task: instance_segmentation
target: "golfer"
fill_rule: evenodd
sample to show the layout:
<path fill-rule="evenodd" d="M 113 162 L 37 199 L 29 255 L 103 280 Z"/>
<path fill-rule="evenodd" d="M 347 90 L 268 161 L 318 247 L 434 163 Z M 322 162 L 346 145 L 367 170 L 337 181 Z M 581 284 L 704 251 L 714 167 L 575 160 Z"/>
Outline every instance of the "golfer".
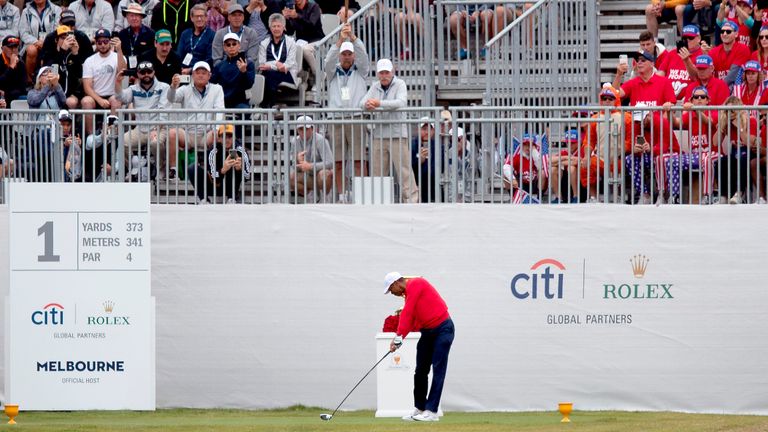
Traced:
<path fill-rule="evenodd" d="M 402 420 L 427 421 L 439 421 L 437 414 L 444 383 L 450 349 L 454 338 L 454 325 L 448 312 L 447 306 L 434 287 L 426 280 L 420 277 L 405 279 L 399 272 L 390 272 L 385 277 L 385 294 L 390 293 L 396 296 L 405 298 L 405 303 L 401 313 L 396 336 L 390 344 L 390 352 L 397 350 L 402 344 L 403 339 L 412 331 L 421 331 L 421 336 L 417 344 L 417 355 L 414 376 L 414 412 L 410 415 L 404 416 Z M 427 395 L 429 367 L 431 366 L 433 375 L 432 384 Z"/>

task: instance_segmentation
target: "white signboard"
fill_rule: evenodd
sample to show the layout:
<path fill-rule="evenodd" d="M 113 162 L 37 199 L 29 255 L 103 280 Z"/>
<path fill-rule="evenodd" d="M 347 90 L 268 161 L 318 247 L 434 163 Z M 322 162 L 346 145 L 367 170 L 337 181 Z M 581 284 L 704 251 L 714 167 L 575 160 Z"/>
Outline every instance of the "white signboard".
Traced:
<path fill-rule="evenodd" d="M 30 410 L 133 409 L 147 410 L 155 408 L 154 324 L 154 301 L 150 293 L 150 243 L 149 184 L 49 184 L 19 183 L 12 185 L 10 197 L 10 312 L 7 316 L 6 352 L 9 362 L 6 377 L 8 400 Z"/>

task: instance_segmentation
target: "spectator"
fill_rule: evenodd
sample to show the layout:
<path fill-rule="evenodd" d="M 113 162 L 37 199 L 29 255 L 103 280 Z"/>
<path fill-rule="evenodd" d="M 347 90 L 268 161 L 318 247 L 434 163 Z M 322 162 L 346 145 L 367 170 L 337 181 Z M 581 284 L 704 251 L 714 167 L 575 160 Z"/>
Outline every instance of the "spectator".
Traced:
<path fill-rule="evenodd" d="M 308 87 L 314 90 L 314 86 L 318 75 L 317 64 L 315 57 L 315 47 L 310 43 L 321 40 L 325 35 L 322 28 L 321 16 L 322 12 L 317 4 L 308 0 L 295 0 L 294 4 L 294 8 L 284 8 L 282 13 L 286 20 L 286 34 L 292 34 L 298 44 L 302 49 L 304 64 L 310 72 L 308 79 Z"/>
<path fill-rule="evenodd" d="M 142 54 L 139 59 L 141 61 L 148 61 L 152 62 L 156 79 L 169 85 L 174 75 L 181 73 L 181 60 L 177 54 L 172 50 L 171 41 L 171 33 L 166 29 L 160 29 L 155 34 L 155 39 L 154 48 L 147 51 Z"/>
<path fill-rule="evenodd" d="M 367 90 L 366 78 L 369 74 L 370 65 L 369 57 L 364 44 L 352 31 L 351 23 L 344 23 L 338 40 L 330 49 L 325 60 L 325 76 L 328 83 L 328 108 L 332 110 L 337 109 L 359 108 Z M 335 163 L 335 179 L 336 189 L 340 195 L 340 201 L 347 201 L 346 188 L 345 167 L 352 163 L 355 177 L 368 175 L 363 159 L 364 149 L 362 124 L 357 124 L 353 122 L 346 122 L 342 124 L 331 124 L 331 132 Z M 338 114 L 342 118 L 348 114 Z"/>
<path fill-rule="evenodd" d="M 371 157 L 371 170 L 374 177 L 389 176 L 393 165 L 400 185 L 401 201 L 408 203 L 418 203 L 419 197 L 419 192 L 413 177 L 411 164 L 405 113 L 397 110 L 407 106 L 408 95 L 406 83 L 395 76 L 392 62 L 385 58 L 377 61 L 377 80 L 372 84 L 360 103 L 360 107 L 367 111 L 381 110 L 381 114 L 377 118 L 387 122 L 383 124 L 377 124 L 372 132 Z"/>
<path fill-rule="evenodd" d="M 191 66 L 200 61 L 212 64 L 212 48 L 215 32 L 206 26 L 206 7 L 200 3 L 192 7 L 191 14 L 193 27 L 185 30 L 181 35 L 176 52 L 178 57 L 182 59 L 182 70 L 185 75 L 191 73 Z"/>
<path fill-rule="evenodd" d="M 244 6 L 245 10 L 245 19 L 248 23 L 247 25 L 256 31 L 257 35 L 257 40 L 259 44 L 270 35 L 267 28 L 269 15 L 271 13 L 263 0 L 250 0 L 246 6 Z"/>
<path fill-rule="evenodd" d="M 176 46 L 179 42 L 179 37 L 182 32 L 188 28 L 194 27 L 191 22 L 189 13 L 191 8 L 202 0 L 158 0 L 151 13 L 151 23 L 150 27 L 154 30 L 163 29 L 168 29 L 171 34 L 172 42 Z"/>
<path fill-rule="evenodd" d="M 169 178 L 175 178 L 176 170 L 177 151 L 175 140 L 168 144 L 168 130 L 162 123 L 167 121 L 168 116 L 165 112 L 169 107 L 168 94 L 170 86 L 156 78 L 153 64 L 149 61 L 141 61 L 136 70 L 137 82 L 125 89 L 122 88 L 124 69 L 119 71 L 115 85 L 115 92 L 116 98 L 124 108 L 132 104 L 135 110 L 152 110 L 152 112 L 135 113 L 136 120 L 139 124 L 124 134 L 123 141 L 123 149 L 124 161 L 129 161 L 134 153 L 138 153 L 140 157 L 150 160 L 149 154 L 154 154 L 161 172 L 165 172 L 165 163 L 166 148 L 171 147 L 168 153 L 168 162 Z"/>
<path fill-rule="evenodd" d="M 257 61 L 259 53 L 259 41 L 255 30 L 249 27 L 244 27 L 244 12 L 243 7 L 236 3 L 229 6 L 227 19 L 230 25 L 218 30 L 214 36 L 212 48 L 212 54 L 214 65 L 223 59 L 223 39 L 226 34 L 231 33 L 237 34 L 240 39 L 240 47 L 241 51 L 245 52 L 247 58 L 252 61 Z"/>
<path fill-rule="evenodd" d="M 717 27 L 716 18 L 721 4 L 715 0 L 692 0 L 689 4 L 685 5 L 683 13 L 683 25 L 697 24 L 704 34 L 714 34 Z M 716 39 L 715 45 L 719 45 L 719 39 Z"/>
<path fill-rule="evenodd" d="M 69 40 L 71 42 L 63 45 L 70 45 L 69 53 L 77 53 L 74 60 L 80 63 L 78 66 L 81 72 L 84 60 L 91 56 L 94 52 L 92 41 L 90 37 L 76 27 L 76 21 L 74 12 L 70 10 L 63 10 L 61 13 L 58 26 L 45 36 L 42 50 L 39 56 L 42 65 L 51 65 L 54 60 L 66 55 L 63 51 L 67 51 L 63 47 L 59 40 L 59 32 L 62 26 L 67 27 L 74 37 L 74 41 Z M 62 74 L 62 80 L 65 78 Z M 77 84 L 81 87 L 81 83 Z M 79 79 L 83 78 L 80 75 Z"/>
<path fill-rule="evenodd" d="M 446 174 L 455 181 L 456 187 L 456 195 L 454 195 L 452 190 L 446 192 L 446 197 L 449 202 L 472 202 L 473 198 L 474 190 L 473 186 L 480 173 L 480 161 L 475 150 L 467 139 L 464 129 L 460 127 L 456 127 L 456 145 L 454 149 L 453 142 L 446 150 Z M 452 141 L 454 131 L 452 128 L 447 132 Z"/>
<path fill-rule="evenodd" d="M 579 178 L 576 171 L 587 147 L 587 138 L 584 139 L 585 143 L 584 147 L 579 139 L 579 132 L 576 128 L 565 132 L 564 142 L 568 144 L 568 149 L 561 150 L 560 154 L 551 155 L 550 160 L 551 165 L 549 187 L 550 185 L 550 203 L 555 204 L 568 202 L 573 203 L 577 203 L 587 197 L 587 191 L 582 191 L 578 184 Z M 596 173 L 592 170 L 588 179 L 596 181 Z M 600 106 L 605 106 L 605 102 L 601 99 Z"/>
<path fill-rule="evenodd" d="M 651 3 L 646 7 L 645 11 L 646 25 L 648 30 L 656 37 L 658 36 L 658 27 L 660 23 L 668 23 L 672 21 L 677 21 L 678 30 L 681 34 L 684 21 L 683 14 L 685 6 L 690 0 L 651 0 Z"/>
<path fill-rule="evenodd" d="M 20 41 L 18 37 L 12 36 L 6 36 L 2 41 L 2 58 L 0 62 L 0 91 L 4 93 L 4 98 L 8 105 L 15 100 L 26 93 L 25 82 L 26 84 L 26 71 L 24 62 L 20 59 L 19 52 Z"/>
<path fill-rule="evenodd" d="M 755 21 L 752 15 L 752 0 L 724 0 L 718 11 L 716 23 L 722 33 L 722 27 L 726 21 L 731 21 L 737 25 L 737 41 L 751 47 L 751 34 Z"/>
<path fill-rule="evenodd" d="M 261 106 L 265 108 L 271 108 L 277 99 L 278 86 L 283 82 L 294 84 L 298 73 L 298 66 L 296 62 L 296 51 L 297 47 L 294 39 L 284 34 L 285 28 L 285 18 L 279 14 L 272 14 L 269 19 L 271 37 L 261 42 L 258 58 L 259 69 L 265 77 L 265 89 L 264 96 Z"/>
<path fill-rule="evenodd" d="M 39 70 L 34 88 L 29 91 L 27 98 L 28 103 L 30 108 L 34 109 L 49 110 L 58 110 L 66 107 L 67 99 L 59 82 L 59 75 L 54 73 L 50 67 L 44 66 Z"/>
<path fill-rule="evenodd" d="M 81 32 L 85 45 L 81 45 L 76 32 L 66 25 L 60 25 L 56 30 L 55 34 L 54 45 L 50 50 L 44 49 L 43 66 L 53 66 L 58 67 L 59 80 L 67 97 L 67 108 L 76 109 L 84 95 L 82 83 L 83 67 L 85 60 L 93 54 L 90 42 L 85 34 Z M 46 45 L 49 37 L 46 37 Z"/>
<path fill-rule="evenodd" d="M 51 137 L 50 114 L 46 113 L 34 114 L 30 119 L 33 123 L 25 126 L 25 135 L 30 138 L 27 143 L 30 153 L 25 156 L 30 163 L 31 171 L 35 173 L 33 179 L 40 181 L 51 181 L 53 177 L 53 155 L 51 147 Z M 26 96 L 30 109 L 49 110 L 56 110 L 65 106 L 66 98 L 58 82 L 58 75 L 53 74 L 50 67 L 43 67 L 38 72 L 34 86 Z"/>
<path fill-rule="evenodd" d="M 123 19 L 124 25 L 118 34 L 123 49 L 123 53 L 128 59 L 128 64 L 129 68 L 135 68 L 138 63 L 138 57 L 147 51 L 151 49 L 155 36 L 155 32 L 145 24 L 143 20 L 146 16 L 145 10 L 137 3 L 130 3 L 121 12 Z"/>
<path fill-rule="evenodd" d="M 718 164 L 719 203 L 725 203 L 728 196 L 732 197 L 727 202 L 734 204 L 739 204 L 743 203 L 749 184 L 747 178 L 751 161 L 757 158 L 759 143 L 757 136 L 757 121 L 754 117 L 750 117 L 748 111 L 744 109 L 740 99 L 735 96 L 731 96 L 725 101 L 724 105 L 736 107 L 735 109 L 721 112 L 718 118 L 717 127 L 714 140 L 719 147 L 723 155 Z"/>
<path fill-rule="evenodd" d="M 714 74 L 714 66 L 712 58 L 707 55 L 701 55 L 696 59 L 695 66 L 697 70 L 698 78 L 696 86 L 703 86 L 707 88 L 710 98 L 711 105 L 722 105 L 730 93 L 727 84 L 723 81 L 713 76 Z M 689 101 L 692 91 L 694 87 L 690 86 L 686 91 L 685 101 Z"/>
<path fill-rule="evenodd" d="M 760 74 L 761 70 L 760 65 L 756 60 L 749 60 L 744 65 L 744 82 L 733 87 L 733 95 L 739 97 L 743 104 L 747 106 L 753 106 L 762 105 L 761 96 L 763 95 L 764 85 L 760 80 Z M 751 115 L 757 117 L 758 113 L 752 110 Z"/>
<path fill-rule="evenodd" d="M 308 197 L 313 197 L 315 202 L 320 200 L 321 195 L 324 202 L 327 194 L 331 192 L 333 187 L 333 159 L 330 146 L 326 139 L 320 134 L 315 131 L 312 118 L 308 116 L 301 116 L 296 119 L 296 134 L 290 141 L 291 169 L 289 177 L 291 191 L 299 196 Z"/>
<path fill-rule="evenodd" d="M 320 8 L 323 14 L 335 14 L 338 16 L 341 23 L 346 23 L 353 14 L 361 8 L 360 4 L 355 0 L 348 1 L 349 9 L 345 9 L 345 1 L 341 0 L 319 0 L 315 2 Z"/>
<path fill-rule="evenodd" d="M 129 8 L 136 12 L 136 8 L 130 8 L 131 5 L 135 4 L 141 7 L 143 13 L 141 21 L 144 26 L 151 28 L 152 22 L 152 12 L 158 1 L 159 0 L 120 0 L 119 4 L 117 8 L 121 13 L 116 15 L 114 31 L 120 31 L 132 25 L 128 21 L 127 13 Z"/>
<path fill-rule="evenodd" d="M 250 106 L 246 93 L 253 85 L 255 77 L 255 65 L 244 53 L 240 51 L 240 42 L 237 33 L 230 33 L 224 36 L 224 50 L 225 58 L 214 66 L 211 81 L 221 85 L 224 91 L 225 106 L 228 108 L 249 108 Z"/>
<path fill-rule="evenodd" d="M 504 177 L 507 181 L 508 188 L 516 188 L 515 184 L 519 185 L 518 187 L 527 194 L 539 198 L 542 191 L 547 190 L 549 166 L 547 152 L 542 145 L 536 143 L 535 136 L 526 132 L 522 137 L 522 142 L 514 141 L 512 154 L 507 156 L 503 169 Z"/>
<path fill-rule="evenodd" d="M 0 179 L 6 176 L 10 177 L 13 176 L 15 171 L 14 168 L 15 163 L 13 159 L 9 157 L 6 151 L 0 146 Z"/>
<path fill-rule="evenodd" d="M 437 176 L 436 167 L 436 161 L 438 149 L 436 146 L 434 125 L 428 117 L 421 117 L 419 125 L 418 136 L 414 137 L 411 142 L 411 161 L 416 183 L 420 191 L 420 202 L 425 203 L 435 202 L 437 198 L 436 195 L 436 182 Z"/>
<path fill-rule="evenodd" d="M 716 144 L 712 140 L 718 124 L 718 114 L 716 110 L 691 110 L 698 107 L 705 107 L 709 105 L 709 95 L 706 88 L 701 86 L 693 89 L 691 100 L 683 105 L 683 111 L 682 118 L 674 117 L 673 126 L 688 131 L 690 150 L 685 152 L 661 155 L 657 171 L 659 188 L 661 193 L 666 190 L 669 195 L 669 203 L 680 204 L 682 180 L 686 179 L 693 170 L 700 171 L 704 180 L 702 187 L 705 203 L 710 203 L 714 168 L 713 164 L 719 157 Z"/>
<path fill-rule="evenodd" d="M 751 52 L 748 46 L 736 41 L 736 33 L 738 30 L 738 25 L 731 21 L 727 21 L 721 27 L 721 32 L 722 44 L 711 49 L 708 54 L 713 60 L 715 77 L 719 79 L 724 80 L 726 84 L 730 86 L 734 84 L 741 72 L 741 67 L 751 58 Z"/>
<path fill-rule="evenodd" d="M 635 143 L 632 154 L 626 157 L 627 170 L 632 173 L 636 194 L 639 198 L 641 204 L 651 204 L 649 181 L 645 181 L 646 174 L 650 173 L 652 158 L 652 149 L 654 154 L 660 154 L 678 150 L 679 145 L 671 130 L 669 122 L 659 111 L 637 110 L 634 114 L 634 124 L 631 134 Z M 667 110 L 675 103 L 677 99 L 670 81 L 665 77 L 656 75 L 653 71 L 654 54 L 646 51 L 640 51 L 637 56 L 636 64 L 638 75 L 621 86 L 618 94 L 621 99 L 628 97 L 630 106 L 643 107 L 653 107 L 662 106 Z M 614 88 L 618 87 L 622 73 L 620 68 L 614 83 Z M 700 56 L 697 61 L 701 60 L 704 56 Z"/>
<path fill-rule="evenodd" d="M 214 33 L 219 30 L 225 27 L 227 24 L 226 16 L 228 15 L 227 8 L 234 3 L 224 0 L 206 0 L 206 26 L 211 29 Z"/>
<path fill-rule="evenodd" d="M 120 104 L 113 96 L 115 91 L 115 83 L 119 60 L 125 62 L 121 48 L 120 39 L 116 37 L 111 38 L 111 32 L 105 29 L 100 29 L 95 33 L 96 47 L 96 53 L 87 58 L 83 66 L 83 86 L 85 94 L 81 102 L 82 108 L 88 110 L 98 108 L 109 109 Z M 86 115 L 85 133 L 90 134 L 95 128 L 94 120 Z"/>
<path fill-rule="evenodd" d="M 656 41 L 656 39 L 650 31 L 645 30 L 639 34 L 639 40 L 640 50 L 652 52 L 656 57 L 654 65 L 657 70 L 657 73 L 662 74 L 662 76 L 666 76 L 663 70 L 663 66 L 665 66 L 670 51 L 666 50 L 664 46 Z M 685 40 L 685 30 L 684 28 L 683 37 Z"/>
<path fill-rule="evenodd" d="M 396 32 L 399 37 L 401 50 L 400 55 L 400 59 L 410 59 L 412 45 L 414 41 L 413 38 L 420 36 L 423 32 L 423 20 L 422 15 L 423 11 L 418 10 L 421 3 L 416 0 L 403 0 L 404 5 L 404 9 L 397 12 L 394 21 L 396 28 Z"/>
<path fill-rule="evenodd" d="M 510 23 L 511 23 L 514 17 L 513 11 L 504 5 L 481 4 L 477 5 L 458 6 L 458 10 L 451 13 L 449 20 L 450 29 L 453 36 L 458 40 L 459 46 L 458 58 L 462 60 L 469 57 L 468 46 L 469 30 L 472 26 L 477 25 L 482 36 L 478 45 L 482 46 Z M 484 58 L 486 54 L 486 48 L 480 48 L 479 57 Z"/>
<path fill-rule="evenodd" d="M 106 0 L 76 0 L 69 5 L 68 10 L 74 11 L 77 24 L 80 30 L 93 39 L 96 33 L 100 29 L 105 29 L 111 32 L 114 28 L 114 23 L 115 19 L 112 7 Z"/>
<path fill-rule="evenodd" d="M 58 112 L 58 119 L 60 130 L 60 135 L 62 140 L 63 156 L 65 160 L 64 171 L 65 181 L 76 181 L 82 178 L 82 145 L 81 134 L 78 128 L 75 127 L 73 118 L 68 110 L 63 109 Z"/>
<path fill-rule="evenodd" d="M 7 36 L 13 36 L 18 37 L 19 35 L 20 13 L 19 8 L 7 0 L 0 0 L 0 39 L 4 38 Z"/>
<path fill-rule="evenodd" d="M 24 45 L 21 53 L 26 59 L 25 63 L 27 79 L 21 82 L 25 83 L 31 81 L 39 64 L 40 56 L 43 46 L 45 36 L 56 28 L 60 15 L 62 11 L 60 7 L 52 3 L 48 0 L 34 0 L 29 2 L 21 13 L 19 31 L 21 40 Z"/>
<path fill-rule="evenodd" d="M 240 199 L 240 192 L 243 179 L 250 179 L 250 163 L 248 155 L 242 145 L 235 137 L 235 133 L 233 124 L 219 125 L 217 142 L 207 150 L 207 164 L 208 172 L 200 165 L 194 165 L 188 169 L 188 178 L 194 186 L 199 204 L 208 204 L 207 198 L 219 196 L 227 198 L 227 203 L 234 203 Z"/>
<path fill-rule="evenodd" d="M 768 70 L 768 27 L 761 27 L 758 37 L 757 44 L 757 49 L 751 54 L 751 59 L 758 61 L 760 65 L 762 70 Z"/>
<path fill-rule="evenodd" d="M 766 204 L 766 191 L 768 188 L 766 185 L 766 179 L 768 179 L 768 167 L 766 161 L 766 155 L 768 152 L 768 128 L 761 122 L 761 128 L 760 135 L 761 139 L 755 150 L 756 156 L 750 161 L 750 172 L 753 185 L 756 191 L 756 202 L 759 204 Z"/>
<path fill-rule="evenodd" d="M 665 60 L 661 67 L 661 75 L 667 77 L 672 83 L 677 99 L 681 99 L 684 97 L 686 88 L 693 86 L 695 82 L 696 70 L 692 63 L 689 65 L 686 59 L 690 59 L 691 62 L 695 62 L 697 58 L 710 48 L 706 43 L 702 41 L 700 31 L 698 27 L 694 25 L 688 25 L 683 28 L 682 38 L 687 42 L 686 46 L 676 50 L 671 50 L 665 51 Z M 642 48 L 646 51 L 650 50 Z"/>
<path fill-rule="evenodd" d="M 169 131 L 169 139 L 172 146 L 177 143 L 177 148 L 182 149 L 187 148 L 191 151 L 200 151 L 202 143 L 211 144 L 214 140 L 214 130 L 210 124 L 211 120 L 219 121 L 223 119 L 221 111 L 225 109 L 223 88 L 218 84 L 210 83 L 211 73 L 211 67 L 205 62 L 199 62 L 192 66 L 192 84 L 180 87 L 181 75 L 174 75 L 167 98 L 170 103 L 181 103 L 181 108 L 199 110 L 214 110 L 219 112 L 213 113 L 192 113 L 187 118 L 187 124 Z"/>

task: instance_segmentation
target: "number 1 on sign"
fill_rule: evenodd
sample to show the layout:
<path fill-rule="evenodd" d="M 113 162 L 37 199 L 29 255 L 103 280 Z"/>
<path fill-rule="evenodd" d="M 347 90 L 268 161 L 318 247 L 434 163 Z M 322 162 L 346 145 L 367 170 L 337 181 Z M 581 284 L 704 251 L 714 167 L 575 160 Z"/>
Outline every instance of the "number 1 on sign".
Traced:
<path fill-rule="evenodd" d="M 38 230 L 38 236 L 44 235 L 44 255 L 38 255 L 38 262 L 60 262 L 60 255 L 53 255 L 54 243 L 53 234 L 53 230 L 54 226 L 52 221 L 46 221 Z"/>

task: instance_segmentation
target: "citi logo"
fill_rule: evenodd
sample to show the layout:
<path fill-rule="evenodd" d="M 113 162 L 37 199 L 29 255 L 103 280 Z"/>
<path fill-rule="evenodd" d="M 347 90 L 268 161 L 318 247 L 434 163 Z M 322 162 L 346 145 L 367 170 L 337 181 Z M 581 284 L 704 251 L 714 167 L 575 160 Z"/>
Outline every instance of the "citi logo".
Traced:
<path fill-rule="evenodd" d="M 64 307 L 56 303 L 51 303 L 44 306 L 42 310 L 34 311 L 31 315 L 31 320 L 34 325 L 64 325 Z"/>
<path fill-rule="evenodd" d="M 548 299 L 558 298 L 559 299 L 563 298 L 564 274 L 565 266 L 557 260 L 549 258 L 544 258 L 532 265 L 530 273 L 519 273 L 512 278 L 511 285 L 511 291 L 514 296 L 519 299 L 535 299 L 542 295 Z"/>

